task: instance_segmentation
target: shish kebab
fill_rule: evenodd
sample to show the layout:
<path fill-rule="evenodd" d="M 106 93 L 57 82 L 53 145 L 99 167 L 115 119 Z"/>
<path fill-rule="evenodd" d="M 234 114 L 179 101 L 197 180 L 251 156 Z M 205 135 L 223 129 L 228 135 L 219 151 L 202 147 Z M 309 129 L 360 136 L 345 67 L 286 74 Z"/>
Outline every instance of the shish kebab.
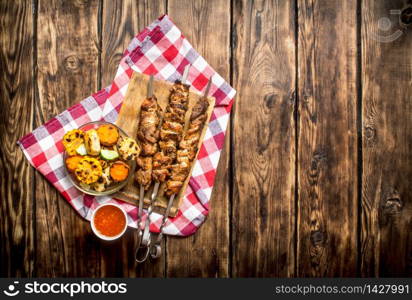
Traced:
<path fill-rule="evenodd" d="M 137 223 L 138 237 L 137 242 L 138 242 L 136 254 L 141 247 L 144 238 L 141 231 L 140 224 L 143 212 L 144 196 L 145 191 L 150 187 L 152 180 L 152 157 L 157 151 L 158 147 L 157 143 L 159 138 L 159 126 L 162 114 L 162 110 L 158 104 L 155 96 L 153 92 L 153 82 L 154 78 L 151 74 L 148 84 L 147 91 L 147 96 L 141 105 L 139 125 L 137 136 L 142 148 L 142 151 L 139 157 L 137 157 L 136 162 L 139 169 L 136 172 L 136 180 L 140 185 L 140 192 Z M 143 244 L 143 248 L 148 246 Z M 136 255 L 136 261 L 139 261 L 137 257 Z"/>
<path fill-rule="evenodd" d="M 169 197 L 169 201 L 167 207 L 166 212 L 163 216 L 162 222 L 159 230 L 159 234 L 155 242 L 150 245 L 150 253 L 152 258 L 157 258 L 161 256 L 161 243 L 163 236 L 163 228 L 167 220 L 174 198 L 178 194 L 190 172 L 191 165 L 197 154 L 199 141 L 207 119 L 207 112 L 209 105 L 208 96 L 212 80 L 212 78 L 210 78 L 204 94 L 196 103 L 192 109 L 188 128 L 183 138 L 180 142 L 176 155 L 176 163 L 171 166 L 172 171 L 169 179 L 166 183 L 165 192 Z"/>
<path fill-rule="evenodd" d="M 153 143 L 154 139 L 148 141 L 143 133 L 139 134 L 138 136 L 143 145 L 143 150 L 142 154 L 147 156 L 139 158 L 137 162 L 140 169 L 136 174 L 136 178 L 140 185 L 139 216 L 142 214 L 144 191 L 150 187 L 152 180 L 155 181 L 150 204 L 148 208 L 148 216 L 146 220 L 143 236 L 141 237 L 143 245 L 142 250 L 137 249 L 136 256 L 136 261 L 142 262 L 146 259 L 149 252 L 150 236 L 149 226 L 150 224 L 150 216 L 152 212 L 152 205 L 156 198 L 159 188 L 160 183 L 165 182 L 169 174 L 169 170 L 176 157 L 177 145 L 182 137 L 185 120 L 185 116 L 188 108 L 189 86 L 185 84 L 189 72 L 190 64 L 184 70 L 183 76 L 181 81 L 177 81 L 172 87 L 168 105 L 161 121 L 157 125 L 161 124 L 160 133 L 157 126 L 157 131 L 153 131 L 153 137 L 156 137 L 160 147 L 154 147 Z M 142 217 L 138 217 L 138 228 L 140 221 Z M 150 146 L 145 148 L 145 141 Z M 151 122 L 151 129 L 155 122 Z M 143 253 L 143 256 L 137 255 Z M 139 237 L 142 235 L 140 231 Z"/>
<path fill-rule="evenodd" d="M 170 92 L 168 104 L 164 113 L 160 131 L 159 147 L 158 151 L 153 158 L 153 162 L 152 179 L 156 182 L 153 190 L 152 199 L 156 198 L 160 183 L 165 182 L 169 176 L 172 163 L 175 161 L 177 153 L 177 147 L 183 136 L 183 131 L 185 123 L 185 117 L 188 109 L 189 95 L 189 90 L 190 86 L 186 84 L 187 77 L 189 73 L 190 65 L 186 65 L 181 81 L 176 81 Z"/>
<path fill-rule="evenodd" d="M 200 140 L 202 130 L 205 124 L 207 117 L 207 111 L 209 104 L 207 97 L 211 86 L 211 80 L 210 78 L 203 97 L 200 98 L 194 106 L 191 113 L 189 125 L 183 139 L 179 144 L 179 149 L 177 152 L 177 163 L 173 165 L 170 178 L 167 182 L 165 190 L 166 195 L 173 197 L 179 192 L 184 182 L 190 171 L 191 163 L 194 159 L 197 153 L 199 140 Z"/>
<path fill-rule="evenodd" d="M 142 148 L 141 155 L 136 159 L 137 165 L 139 168 L 136 172 L 136 179 L 140 186 L 140 199 L 143 199 L 145 190 L 149 189 L 152 182 L 152 172 L 153 156 L 157 153 L 158 149 L 159 131 L 160 133 L 159 127 L 163 112 L 157 101 L 157 99 L 153 92 L 153 74 L 149 79 L 147 94 L 147 98 L 142 102 L 141 107 L 139 125 L 137 137 L 141 144 Z"/>

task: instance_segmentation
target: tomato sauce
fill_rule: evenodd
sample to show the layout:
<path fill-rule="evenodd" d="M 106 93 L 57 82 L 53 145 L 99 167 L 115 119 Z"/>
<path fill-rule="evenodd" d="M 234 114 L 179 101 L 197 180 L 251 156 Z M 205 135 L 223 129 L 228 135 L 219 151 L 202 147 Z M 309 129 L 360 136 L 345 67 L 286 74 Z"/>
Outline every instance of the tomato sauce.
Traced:
<path fill-rule="evenodd" d="M 95 214 L 94 219 L 94 225 L 98 232 L 105 236 L 110 237 L 116 236 L 122 232 L 126 224 L 126 220 L 124 215 L 122 211 L 118 207 L 111 205 L 107 205 L 98 209 Z"/>

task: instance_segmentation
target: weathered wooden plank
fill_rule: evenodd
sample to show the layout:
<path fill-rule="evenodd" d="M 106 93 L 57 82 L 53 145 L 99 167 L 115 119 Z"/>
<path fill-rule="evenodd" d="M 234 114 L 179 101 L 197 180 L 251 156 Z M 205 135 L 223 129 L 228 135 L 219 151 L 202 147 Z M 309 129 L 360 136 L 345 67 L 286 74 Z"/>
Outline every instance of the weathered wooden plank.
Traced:
<path fill-rule="evenodd" d="M 137 1 L 133 0 L 121 1 L 109 1 L 105 0 L 103 3 L 102 30 L 102 58 L 101 62 L 102 78 L 102 87 L 110 84 L 114 77 L 121 58 L 124 51 L 133 37 L 161 15 L 166 13 L 166 0 L 146 1 Z"/>
<path fill-rule="evenodd" d="M 16 141 L 32 129 L 33 117 L 34 90 L 32 77 L 33 73 L 33 9 L 31 1 L 11 1 L 1 0 L 0 5 L 0 95 L 0 180 L 1 202 L 0 211 L 1 215 L 0 230 L 0 277 L 25 277 L 33 275 L 34 239 L 33 206 L 33 177 L 34 171 L 27 163 L 22 152 L 18 148 Z"/>
<path fill-rule="evenodd" d="M 88 96 L 97 90 L 98 84 L 98 47 L 99 43 L 98 28 L 98 1 L 48 1 L 40 0 L 38 4 L 37 41 L 38 92 L 36 104 L 35 128 L 76 102 Z M 43 177 L 36 172 L 36 213 L 36 245 L 37 253 L 36 276 L 101 276 L 99 258 L 100 249 L 105 248 L 94 238 L 88 222 L 84 221 Z M 115 255 L 111 261 L 117 261 Z"/>
<path fill-rule="evenodd" d="M 110 84 L 114 77 L 124 51 L 133 37 L 141 30 L 161 15 L 166 13 L 166 5 L 165 0 L 149 1 L 140 1 L 129 0 L 125 1 L 103 1 L 102 26 L 102 52 L 101 56 L 102 86 Z M 165 256 L 155 262 L 137 265 L 134 258 L 135 244 L 137 241 L 135 230 L 129 229 L 126 234 L 119 243 L 115 246 L 108 247 L 102 252 L 101 257 L 102 268 L 107 276 L 146 277 L 162 277 L 165 272 Z M 112 256 L 116 254 L 119 258 L 119 264 L 112 265 L 111 260 Z M 119 267 L 123 265 L 123 270 Z"/>
<path fill-rule="evenodd" d="M 234 66 L 233 81 L 238 93 L 235 105 L 232 146 L 233 156 L 233 180 L 234 180 L 232 225 L 233 243 L 233 276 L 240 277 L 252 276 L 263 277 L 277 276 L 285 277 L 294 275 L 295 211 L 295 123 L 294 118 L 295 96 L 295 5 L 293 1 L 245 1 L 234 1 L 233 29 L 234 43 Z"/>
<path fill-rule="evenodd" d="M 211 200 L 211 211 L 205 223 L 194 236 L 183 238 L 167 238 L 167 277 L 227 277 L 229 273 L 229 208 L 228 146 L 226 142 L 226 147 L 222 154 Z M 216 0 L 210 1 L 168 0 L 168 13 L 196 49 L 222 76 L 228 80 L 230 68 L 229 62 L 230 54 L 230 2 Z"/>
<path fill-rule="evenodd" d="M 358 205 L 357 188 L 357 143 L 356 110 L 357 97 L 356 82 L 356 58 L 357 52 L 356 41 L 356 2 L 335 0 L 305 1 L 298 1 L 298 91 L 299 113 L 298 136 L 298 177 L 297 260 L 297 275 L 301 277 L 314 276 L 318 277 L 329 276 L 355 276 L 357 268 L 357 209 Z"/>
<path fill-rule="evenodd" d="M 412 104 L 411 100 L 412 88 L 412 63 L 411 50 L 412 36 L 409 28 L 405 32 L 399 25 L 399 14 L 395 11 L 403 8 L 404 1 L 371 1 L 367 0 L 362 3 L 362 129 L 363 169 L 362 186 L 361 276 L 403 277 L 412 276 L 412 190 L 411 186 L 412 170 L 412 155 L 411 151 L 412 141 Z"/>

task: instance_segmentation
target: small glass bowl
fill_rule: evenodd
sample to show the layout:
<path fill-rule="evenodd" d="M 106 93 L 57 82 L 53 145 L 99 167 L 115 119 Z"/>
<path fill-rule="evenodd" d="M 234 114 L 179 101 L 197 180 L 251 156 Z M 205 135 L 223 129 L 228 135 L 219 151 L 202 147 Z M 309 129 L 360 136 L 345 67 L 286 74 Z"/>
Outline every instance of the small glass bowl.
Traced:
<path fill-rule="evenodd" d="M 80 185 L 74 174 L 68 171 L 65 161 L 68 156 L 66 151 L 64 151 L 63 156 L 63 160 L 65 169 L 68 174 L 70 179 L 76 188 L 86 194 L 96 196 L 103 196 L 112 194 L 122 189 L 132 179 L 135 169 L 136 165 L 135 160 L 125 161 L 130 167 L 128 177 L 127 179 L 121 182 L 113 184 L 106 189 L 105 191 L 101 192 L 96 191 L 92 189 L 88 189 Z M 119 136 L 124 137 L 129 137 L 123 130 L 113 123 L 101 121 L 97 121 L 93 122 L 89 122 L 77 128 L 85 132 L 92 129 L 97 129 L 100 125 L 108 124 L 112 125 L 117 128 L 119 132 Z"/>

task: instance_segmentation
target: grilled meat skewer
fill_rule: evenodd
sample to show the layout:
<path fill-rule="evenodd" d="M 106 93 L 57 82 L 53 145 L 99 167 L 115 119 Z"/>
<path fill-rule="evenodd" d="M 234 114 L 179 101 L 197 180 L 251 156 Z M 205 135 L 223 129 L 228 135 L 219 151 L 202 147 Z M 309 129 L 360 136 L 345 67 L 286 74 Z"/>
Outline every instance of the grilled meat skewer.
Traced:
<path fill-rule="evenodd" d="M 140 224 L 142 219 L 145 190 L 149 189 L 152 181 L 152 164 L 153 160 L 152 156 L 157 152 L 158 147 L 157 143 L 159 138 L 159 126 L 162 114 L 162 110 L 158 104 L 156 98 L 153 94 L 153 82 L 154 78 L 152 74 L 150 78 L 147 89 L 147 97 L 143 102 L 141 106 L 138 132 L 137 137 L 140 142 L 142 147 L 142 151 L 139 157 L 136 158 L 138 169 L 135 174 L 136 180 L 140 185 L 140 190 L 138 216 L 137 220 L 138 244 L 136 249 L 135 258 L 136 262 L 141 263 L 147 259 L 149 252 L 150 239 L 149 230 L 149 225 L 148 220 L 146 220 L 144 232 L 140 229 Z"/>
<path fill-rule="evenodd" d="M 143 156 L 152 156 L 156 153 L 158 148 L 157 144 L 159 137 L 159 129 L 158 129 L 162 112 L 162 110 L 158 104 L 155 96 L 153 96 L 144 100 L 141 106 L 140 119 L 138 132 L 137 134 L 138 138 L 142 144 Z"/>
<path fill-rule="evenodd" d="M 179 144 L 179 150 L 177 151 L 176 164 L 172 165 L 170 179 L 167 181 L 165 191 L 166 195 L 171 196 L 179 192 L 185 180 L 189 174 L 192 161 L 193 161 L 196 155 L 201 134 L 207 118 L 207 110 L 209 106 L 207 95 L 210 88 L 211 80 L 210 80 L 204 96 L 199 99 L 192 110 L 188 129 L 183 138 Z"/>
<path fill-rule="evenodd" d="M 159 141 L 160 151 L 155 154 L 153 158 L 153 170 L 152 174 L 153 178 L 157 183 L 161 182 L 165 182 L 170 173 L 170 169 L 172 164 L 176 158 L 178 144 L 182 138 L 185 121 L 185 116 L 188 109 L 189 93 L 189 86 L 184 83 L 186 80 L 190 66 L 186 67 L 181 82 L 177 81 L 173 86 L 169 98 L 169 102 L 165 112 L 162 125 L 160 131 L 160 139 Z"/>
<path fill-rule="evenodd" d="M 136 172 L 136 180 L 145 190 L 149 189 L 152 182 L 153 156 L 157 153 L 158 149 L 159 131 L 159 126 L 162 114 L 162 108 L 158 105 L 156 97 L 153 94 L 153 76 L 151 76 L 148 89 L 148 96 L 143 102 L 141 106 L 139 126 L 137 136 L 142 146 L 142 151 L 140 156 L 136 160 L 137 164 L 139 168 Z"/>

